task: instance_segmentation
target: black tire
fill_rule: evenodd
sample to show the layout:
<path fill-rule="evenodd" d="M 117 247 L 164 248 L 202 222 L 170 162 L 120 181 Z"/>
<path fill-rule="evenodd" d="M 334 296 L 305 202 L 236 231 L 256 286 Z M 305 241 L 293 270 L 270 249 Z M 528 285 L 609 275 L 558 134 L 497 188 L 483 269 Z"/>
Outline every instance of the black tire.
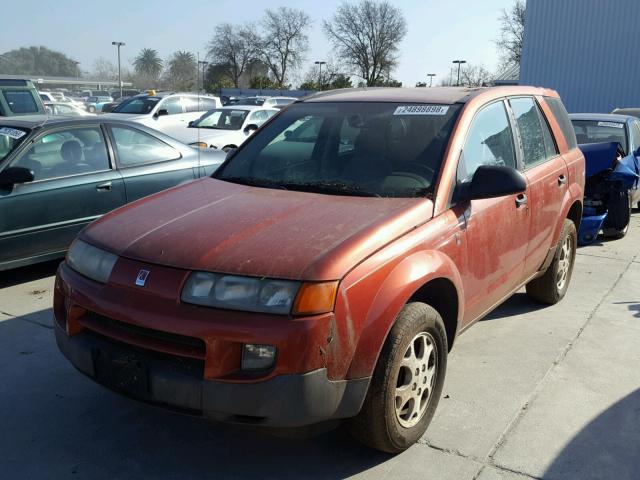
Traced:
<path fill-rule="evenodd" d="M 403 451 L 416 442 L 425 432 L 434 414 L 441 395 L 445 377 L 448 348 L 446 333 L 442 318 L 435 309 L 425 303 L 413 302 L 407 304 L 399 314 L 384 344 L 379 358 L 362 408 L 359 414 L 348 421 L 348 429 L 355 438 L 369 447 L 385 452 L 395 454 Z M 415 417 L 403 420 L 417 423 L 409 427 L 403 426 L 396 413 L 396 394 L 399 381 L 421 399 L 427 392 L 416 386 L 421 382 L 425 385 L 430 383 L 431 388 Z M 423 353 L 422 361 L 423 373 L 426 364 L 426 373 L 414 375 L 413 370 L 408 375 L 409 367 L 401 365 L 410 346 L 413 352 L 417 352 L 417 344 L 425 339 L 420 345 L 433 345 L 433 355 Z M 428 383 L 427 376 L 430 369 L 433 373 Z M 405 405 L 413 401 L 416 406 L 415 400 L 409 400 Z"/>
<path fill-rule="evenodd" d="M 537 301 L 551 305 L 559 302 L 565 295 L 569 285 L 575 261 L 575 257 L 577 245 L 577 233 L 575 225 L 571 220 L 565 218 L 554 257 L 551 264 L 543 275 L 529 282 L 526 286 L 526 291 L 529 297 Z M 559 274 L 564 265 L 564 260 L 567 256 L 565 245 L 570 247 L 568 258 L 569 263 L 564 282 L 559 286 Z"/>
<path fill-rule="evenodd" d="M 603 233 L 605 237 L 615 239 L 623 238 L 628 232 L 631 221 L 631 215 L 632 205 L 630 192 L 627 190 L 623 192 L 620 192 L 620 196 L 613 200 L 603 227 Z"/>
<path fill-rule="evenodd" d="M 92 106 L 91 105 L 88 109 L 89 112 L 91 113 L 95 113 L 96 111 L 96 107 Z"/>

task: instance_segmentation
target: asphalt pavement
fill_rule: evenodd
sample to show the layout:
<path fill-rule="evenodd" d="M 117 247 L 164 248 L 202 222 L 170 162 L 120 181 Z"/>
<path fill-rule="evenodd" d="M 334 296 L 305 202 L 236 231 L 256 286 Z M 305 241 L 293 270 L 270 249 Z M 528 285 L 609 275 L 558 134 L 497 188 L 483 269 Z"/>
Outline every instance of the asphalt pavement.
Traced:
<path fill-rule="evenodd" d="M 311 438 L 284 438 L 171 413 L 120 397 L 82 376 L 58 353 L 52 331 L 52 291 L 56 262 L 0 273 L 0 479 L 222 479 L 226 478 L 421 479 L 640 479 L 640 213 L 635 213 L 629 235 L 621 240 L 601 242 L 579 249 L 570 290 L 560 305 L 542 308 L 520 292 L 459 338 L 449 358 L 446 382 L 435 418 L 422 440 L 401 455 L 391 456 L 363 448 L 340 429 Z"/>

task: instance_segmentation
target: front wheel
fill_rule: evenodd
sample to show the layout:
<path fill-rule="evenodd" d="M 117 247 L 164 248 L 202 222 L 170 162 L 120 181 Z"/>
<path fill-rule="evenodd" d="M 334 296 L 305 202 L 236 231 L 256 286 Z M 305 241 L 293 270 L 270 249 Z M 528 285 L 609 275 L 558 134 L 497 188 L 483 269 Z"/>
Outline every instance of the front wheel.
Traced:
<path fill-rule="evenodd" d="M 89 112 L 91 113 L 95 113 L 96 111 L 96 107 L 92 106 L 91 105 L 88 109 Z"/>
<path fill-rule="evenodd" d="M 361 442 L 375 449 L 390 453 L 399 453 L 414 444 L 425 432 L 435 412 L 442 390 L 445 376 L 448 347 L 443 320 L 436 310 L 424 303 L 413 302 L 406 305 L 398 316 L 384 344 L 361 411 L 357 416 L 349 421 L 348 427 L 352 435 Z"/>
<path fill-rule="evenodd" d="M 628 190 L 620 193 L 619 197 L 616 198 L 610 208 L 604 224 L 603 233 L 605 237 L 616 239 L 623 238 L 628 232 L 631 220 L 631 214 L 632 206 L 630 193 Z"/>
<path fill-rule="evenodd" d="M 577 233 L 575 225 L 571 220 L 565 219 L 554 257 L 551 264 L 542 276 L 530 281 L 526 286 L 526 291 L 529 297 L 537 301 L 548 304 L 554 304 L 559 302 L 566 294 L 571 277 L 574 264 L 577 244 Z"/>

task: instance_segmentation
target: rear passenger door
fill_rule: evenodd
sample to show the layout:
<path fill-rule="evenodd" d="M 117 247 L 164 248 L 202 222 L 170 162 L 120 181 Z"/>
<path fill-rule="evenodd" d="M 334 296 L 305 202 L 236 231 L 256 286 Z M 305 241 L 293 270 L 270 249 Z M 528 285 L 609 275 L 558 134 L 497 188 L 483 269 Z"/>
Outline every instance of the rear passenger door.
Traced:
<path fill-rule="evenodd" d="M 156 137 L 133 127 L 114 125 L 109 128 L 115 152 L 117 165 L 124 179 L 125 184 L 127 203 L 196 178 L 194 160 L 184 159 L 180 151 Z"/>
<path fill-rule="evenodd" d="M 536 101 L 531 97 L 516 97 L 508 100 L 516 122 L 519 142 L 522 153 L 524 172 L 529 184 L 530 238 L 525 261 L 525 276 L 533 275 L 542 265 L 549 251 L 555 247 L 552 237 L 558 222 L 564 196 L 568 187 L 568 174 L 566 165 L 559 153 L 548 124 Z"/>
<path fill-rule="evenodd" d="M 46 132 L 38 137 L 29 145 L 25 146 L 16 159 L 10 162 L 9 166 L 28 168 L 35 173 L 33 182 L 14 185 L 10 191 L 0 189 L 0 263 L 64 251 L 80 230 L 93 220 L 125 203 L 124 185 L 121 176 L 112 166 L 103 131 L 99 125 L 85 126 L 79 127 L 67 127 Z"/>
<path fill-rule="evenodd" d="M 466 270 L 462 272 L 465 295 L 468 299 L 465 322 L 477 318 L 492 308 L 523 281 L 524 262 L 529 238 L 529 209 L 527 203 L 527 192 L 495 198 L 468 201 L 464 212 L 467 255 Z M 500 100 L 482 107 L 476 115 L 468 132 L 458 166 L 457 179 L 458 184 L 470 182 L 479 165 L 497 165 L 518 168 L 518 152 L 514 139 L 514 133 L 504 100 Z"/>

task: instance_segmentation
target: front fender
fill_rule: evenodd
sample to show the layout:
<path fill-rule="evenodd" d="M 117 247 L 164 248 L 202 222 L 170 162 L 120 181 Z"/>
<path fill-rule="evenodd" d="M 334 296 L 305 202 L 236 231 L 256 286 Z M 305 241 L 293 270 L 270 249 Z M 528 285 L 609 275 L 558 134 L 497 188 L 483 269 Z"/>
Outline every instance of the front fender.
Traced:
<path fill-rule="evenodd" d="M 360 334 L 355 344 L 355 349 L 347 374 L 347 378 L 358 378 L 372 375 L 374 369 L 383 344 L 400 311 L 410 298 L 424 285 L 432 280 L 445 278 L 450 281 L 455 287 L 458 297 L 458 315 L 456 321 L 456 332 L 463 314 L 463 293 L 460 275 L 453 261 L 442 252 L 433 250 L 416 252 L 402 259 L 390 270 L 375 293 L 359 329 Z M 361 284 L 356 284 L 355 288 L 345 292 L 347 303 L 354 296 L 363 295 L 357 287 Z"/>

